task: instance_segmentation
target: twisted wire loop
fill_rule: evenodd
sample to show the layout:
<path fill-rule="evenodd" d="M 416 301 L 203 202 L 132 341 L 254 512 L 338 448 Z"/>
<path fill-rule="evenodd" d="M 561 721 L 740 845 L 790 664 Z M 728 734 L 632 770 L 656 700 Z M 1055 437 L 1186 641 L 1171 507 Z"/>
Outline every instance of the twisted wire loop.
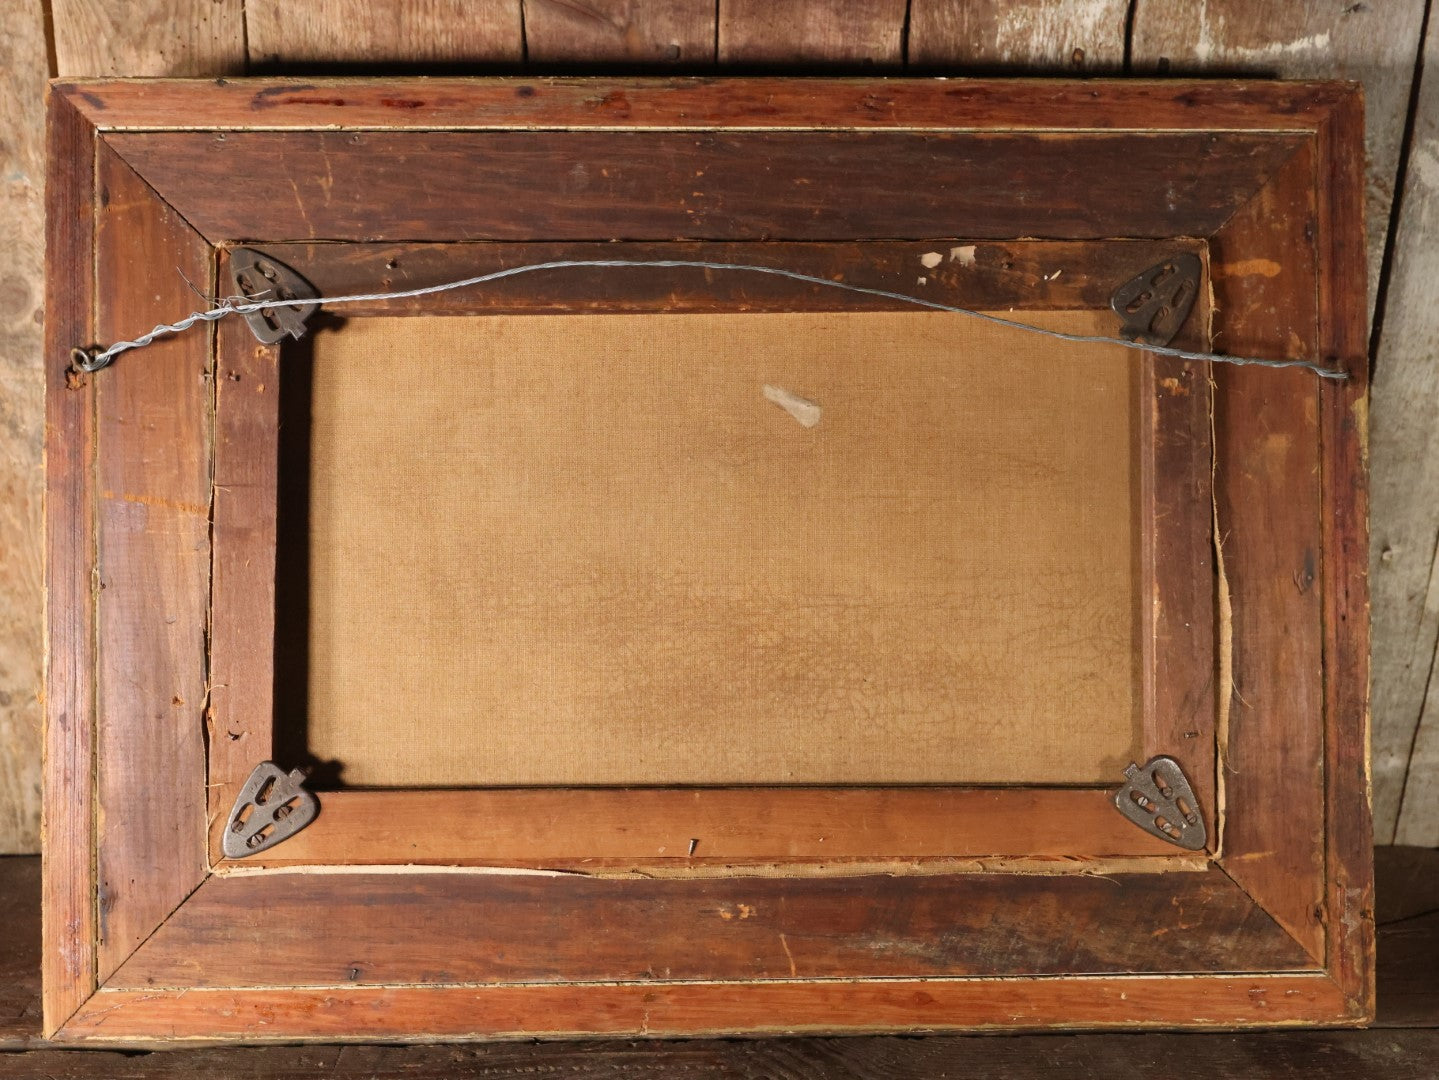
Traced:
<path fill-rule="evenodd" d="M 89 373 L 101 370 L 123 352 L 144 348 L 162 336 L 184 332 L 200 322 L 213 322 L 230 315 L 244 315 L 269 309 L 317 304 L 325 307 L 422 297 L 475 286 L 529 273 L 578 268 L 617 270 L 635 268 L 731 271 L 764 274 L 852 293 L 891 300 L 938 311 L 956 314 L 1070 343 L 1113 345 L 1161 356 L 1241 366 L 1306 369 L 1325 379 L 1346 380 L 1349 374 L 1306 359 L 1278 359 L 1230 355 L 1151 345 L 1121 338 L 1063 332 L 904 293 L 852 284 L 772 266 L 697 260 L 581 259 L 558 260 L 521 265 L 445 283 L 405 290 L 286 300 L 228 297 L 206 310 L 194 312 L 174 323 L 162 324 L 132 340 L 115 342 L 103 350 L 72 349 L 72 363 L 77 370 Z"/>

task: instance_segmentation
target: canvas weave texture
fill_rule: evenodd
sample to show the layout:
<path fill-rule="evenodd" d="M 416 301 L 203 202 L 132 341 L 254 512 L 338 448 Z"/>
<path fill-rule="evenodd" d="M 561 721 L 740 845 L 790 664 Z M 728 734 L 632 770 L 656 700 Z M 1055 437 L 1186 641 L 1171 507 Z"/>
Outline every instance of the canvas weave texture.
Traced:
<path fill-rule="evenodd" d="M 1107 783 L 1139 751 L 1137 355 L 1109 345 L 1071 345 L 938 312 L 681 315 L 356 318 L 314 334 L 311 394 L 307 741 L 311 754 L 342 763 L 344 783 L 377 786 L 806 783 Z M 1086 334 L 1112 330 L 1112 315 L 1030 312 L 1035 324 Z"/>

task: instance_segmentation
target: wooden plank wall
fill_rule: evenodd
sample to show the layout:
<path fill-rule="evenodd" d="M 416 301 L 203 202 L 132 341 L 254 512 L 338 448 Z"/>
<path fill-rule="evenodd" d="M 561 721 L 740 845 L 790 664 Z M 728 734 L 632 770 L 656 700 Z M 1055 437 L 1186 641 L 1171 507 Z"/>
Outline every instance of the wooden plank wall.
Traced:
<path fill-rule="evenodd" d="M 1373 410 L 1375 800 L 1377 841 L 1439 845 L 1439 685 L 1431 685 L 1439 628 L 1439 308 L 1435 301 L 1439 238 L 1439 30 L 1425 28 L 1430 0 L 1274 0 L 791 0 L 489 0 L 481 4 L 442 0 L 406 5 L 339 0 L 0 0 L 0 372 L 0 854 L 38 848 L 40 612 L 40 400 L 41 96 L 46 75 L 223 75 L 307 71 L 330 73 L 571 71 L 738 71 L 963 74 L 1222 74 L 1363 80 L 1369 98 L 1369 264 L 1376 377 Z"/>

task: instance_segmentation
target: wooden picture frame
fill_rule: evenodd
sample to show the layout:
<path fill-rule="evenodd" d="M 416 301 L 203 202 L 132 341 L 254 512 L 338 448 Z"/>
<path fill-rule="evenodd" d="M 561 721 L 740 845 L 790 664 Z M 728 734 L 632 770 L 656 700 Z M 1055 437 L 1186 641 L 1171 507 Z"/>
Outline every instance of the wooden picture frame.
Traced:
<path fill-rule="evenodd" d="M 904 80 L 514 80 L 94 81 L 51 88 L 47 322 L 48 624 L 44 1025 L 53 1038 L 80 1041 L 371 1039 L 1363 1023 L 1372 1014 L 1373 928 L 1367 792 L 1366 391 L 1359 91 L 1340 84 Z M 238 317 L 170 337 L 90 374 L 71 368 L 71 350 L 124 339 L 197 306 L 186 281 L 219 294 L 237 246 L 257 248 L 300 273 L 325 296 L 432 284 L 520 263 L 601 257 L 757 263 L 876 289 L 909 292 L 928 252 L 968 249 L 978 273 L 938 267 L 929 297 L 979 310 L 1101 310 L 1127 277 L 1182 250 L 1201 256 L 1207 287 L 1178 344 L 1239 355 L 1316 360 L 1344 378 L 1133 353 L 1138 369 L 1142 748 L 1183 762 L 1210 837 L 1195 853 L 1145 834 L 1113 809 L 1113 785 L 561 787 L 322 791 L 317 822 L 282 844 L 237 863 L 219 848 L 230 805 L 256 763 L 274 756 L 282 395 L 295 346 L 260 345 Z M 623 276 L 525 277 L 480 290 L 351 306 L 346 317 L 681 312 L 887 311 L 906 305 L 781 278 L 679 278 L 653 267 Z"/>

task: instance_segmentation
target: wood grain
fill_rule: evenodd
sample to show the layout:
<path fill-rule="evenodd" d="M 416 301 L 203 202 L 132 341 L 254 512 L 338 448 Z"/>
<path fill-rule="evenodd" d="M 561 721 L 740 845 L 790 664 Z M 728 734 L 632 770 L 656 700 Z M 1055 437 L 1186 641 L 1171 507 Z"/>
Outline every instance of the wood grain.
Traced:
<path fill-rule="evenodd" d="M 42 313 L 44 225 L 44 86 L 47 62 L 44 17 L 39 0 L 7 4 L 6 31 L 0 38 L 0 167 L 0 249 L 6 252 L 7 269 L 0 276 L 0 553 L 0 708 L 0 854 L 38 851 L 40 839 L 41 785 L 40 770 L 43 588 L 42 455 L 43 428 Z"/>
<path fill-rule="evenodd" d="M 715 62 L 717 4 L 711 0 L 524 0 L 523 11 L 526 57 L 531 64 L 586 64 L 592 71 L 596 65 L 707 67 Z"/>
<path fill-rule="evenodd" d="M 1439 20 L 1431 16 L 1425 49 L 1427 75 L 1420 89 L 1383 323 L 1375 357 L 1371 426 L 1373 535 L 1370 578 L 1373 595 L 1373 752 L 1376 840 L 1439 847 L 1439 681 L 1432 678 L 1439 639 L 1439 380 L 1439 308 L 1432 302 L 1439 273 Z"/>
<path fill-rule="evenodd" d="M 1216 731 L 1215 664 L 1218 642 L 1213 584 L 1213 442 L 1210 431 L 1211 389 L 1202 368 L 1194 363 L 1148 355 L 1143 366 L 1140 396 L 1145 451 L 1139 456 L 1144 522 L 1141 528 L 1141 576 L 1148 593 L 1141 596 L 1143 627 L 1140 664 L 1145 716 L 1145 755 L 1168 755 L 1179 762 L 1191 783 L 1214 850 L 1218 818 L 1215 777 Z M 1186 335 L 1190 348 L 1206 349 L 1210 314 L 1207 299 L 1197 305 Z"/>
<path fill-rule="evenodd" d="M 1095 859 L 1147 857 L 1168 861 L 1183 853 L 1136 828 L 1114 811 L 1107 789 L 893 787 L 889 788 L 503 789 L 322 792 L 322 815 L 306 830 L 269 852 L 230 865 L 255 866 L 448 864 L 674 872 L 710 872 L 740 864 L 810 862 L 810 873 L 843 872 L 835 861 L 896 859 L 896 870 L 926 871 L 911 860 L 971 860 L 968 869 L 981 868 L 987 859 L 1033 859 L 1055 872 L 1095 870 Z"/>
<path fill-rule="evenodd" d="M 864 4 L 840 0 L 794 0 L 782 5 L 763 0 L 718 0 L 718 60 L 723 64 L 748 66 L 805 64 L 810 70 L 846 66 L 853 67 L 898 68 L 902 66 L 906 3 L 902 0 L 870 0 Z"/>
<path fill-rule="evenodd" d="M 1319 342 L 1323 353 L 1337 358 L 1351 377 L 1343 383 L 1328 381 L 1320 388 L 1324 634 L 1325 878 L 1328 951 L 1325 964 L 1348 999 L 1351 1014 L 1372 1019 L 1375 1009 L 1373 843 L 1369 795 L 1369 649 L 1367 420 L 1368 368 L 1362 221 L 1363 199 L 1363 104 L 1358 92 L 1331 112 L 1316 141 L 1319 168 L 1317 177 Z"/>
<path fill-rule="evenodd" d="M 472 1046 L 446 1046 L 315 1048 L 171 1048 L 165 1055 L 121 1055 L 95 1051 L 54 1051 L 40 1040 L 40 860 L 35 857 L 0 858 L 0 894 L 12 932 L 0 937 L 0 1052 L 34 1047 L 29 1054 L 0 1053 L 0 1076 L 112 1077 L 181 1075 L 242 1073 L 262 1077 L 311 1077 L 324 1065 L 338 1076 L 414 1076 L 489 1075 L 562 1064 L 585 1076 L 584 1068 L 607 1070 L 613 1053 L 635 1069 L 641 1064 L 627 1055 L 645 1054 L 648 1062 L 677 1068 L 691 1060 L 685 1053 L 715 1047 L 692 1040 L 662 1045 L 619 1042 Z M 970 1061 L 980 1070 L 991 1054 L 1019 1069 L 1043 1070 L 1045 1061 L 1082 1062 L 1111 1053 L 1135 1061 L 1131 1048 L 1143 1044 L 1155 1060 L 1230 1061 L 1225 1055 L 1242 1052 L 1242 1061 L 1288 1061 L 1288 1054 L 1351 1053 L 1359 1061 L 1370 1045 L 1361 1034 L 1308 1031 L 1246 1036 L 1189 1034 L 990 1038 L 848 1039 L 839 1041 L 749 1040 L 720 1044 L 725 1050 L 765 1052 L 767 1065 L 812 1063 L 814 1075 L 830 1075 L 844 1066 L 864 1075 L 886 1075 L 885 1062 L 893 1063 L 895 1075 L 912 1076 L 911 1067 Z M 1431 976 L 1439 957 L 1439 851 L 1380 847 L 1376 851 L 1379 936 L 1379 1025 L 1388 1056 L 1409 1045 L 1413 1029 L 1439 1027 L 1439 990 Z M 743 1055 L 726 1061 L 737 1070 L 752 1059 Z"/>
<path fill-rule="evenodd" d="M 120 5 L 101 0 L 53 0 L 50 4 L 57 72 L 64 76 L 208 76 L 240 74 L 244 71 L 243 0 L 130 0 Z"/>
<path fill-rule="evenodd" d="M 93 274 L 47 274 L 45 299 L 46 465 L 45 540 L 46 641 L 43 822 L 44 886 L 44 1026 L 47 1034 L 62 1026 L 96 988 L 95 836 L 93 819 L 96 602 L 95 513 L 94 509 L 95 389 L 89 378 L 70 379 L 70 350 L 95 340 Z M 94 129 L 62 96 L 52 94 L 47 103 L 47 147 L 50 166 L 46 194 L 46 247 L 53 266 L 92 267 L 95 242 Z"/>
<path fill-rule="evenodd" d="M 471 1046 L 178 1049 L 147 1055 L 49 1049 L 39 1040 L 39 859 L 0 859 L 0 895 L 11 932 L 0 937 L 0 1051 L 34 1047 L 28 1054 L 0 1053 L 0 1077 L 114 1078 L 244 1074 L 280 1080 L 325 1076 L 374 1078 L 532 1075 L 537 1068 L 564 1068 L 580 1076 L 611 1076 L 616 1071 L 705 1067 L 726 1075 L 855 1076 L 938 1076 L 964 1069 L 964 1076 L 1067 1078 L 1086 1068 L 1107 1075 L 1126 1062 L 1184 1060 L 1195 1074 L 1210 1066 L 1248 1074 L 1292 1066 L 1296 1075 L 1322 1074 L 1337 1057 L 1355 1080 L 1382 1079 L 1405 1067 L 1422 1076 L 1426 1060 L 1412 1055 L 1439 1051 L 1412 1029 L 1439 1025 L 1439 999 L 1432 977 L 1439 946 L 1439 852 L 1414 848 L 1381 848 L 1376 850 L 1381 944 L 1379 974 L 1380 1032 L 1294 1032 L 1244 1036 L 1126 1034 L 1024 1038 L 850 1038 L 842 1040 L 749 1040 L 718 1043 L 542 1043 Z"/>
<path fill-rule="evenodd" d="M 1229 690 L 1227 741 L 1221 733 L 1220 777 L 1228 809 L 1222 841 L 1225 869 L 1317 956 L 1323 956 L 1324 778 L 1323 560 L 1320 479 L 1315 467 L 1319 446 L 1319 382 L 1309 372 L 1234 368 L 1215 372 L 1218 525 L 1233 614 L 1233 685 Z M 1315 222 L 1316 157 L 1307 147 L 1210 241 L 1216 308 L 1215 345 L 1251 355 L 1309 356 L 1319 347 Z"/>
<path fill-rule="evenodd" d="M 1225 221 L 1293 149 L 1292 138 L 1239 133 L 1219 140 L 1206 133 L 1054 135 L 1041 139 L 1014 133 L 630 133 L 621 138 L 602 132 L 293 132 L 115 134 L 108 138 L 117 151 L 202 233 L 214 241 L 256 238 L 271 240 L 608 240 L 737 239 L 843 240 L 971 235 L 985 240 L 1032 236 L 1059 239 L 1207 235 Z M 445 183 L 416 183 L 413 160 Z M 215 199 L 213 193 L 243 184 L 246 199 Z M 1149 196 L 1161 182 L 1168 194 L 1162 202 Z"/>
<path fill-rule="evenodd" d="M 99 952 L 97 971 L 101 982 L 185 897 L 204 875 L 204 774 L 203 718 L 208 687 L 208 631 L 211 383 L 208 334 L 192 334 L 159 341 L 129 364 L 114 364 L 96 381 L 96 523 L 98 534 L 98 628 L 96 749 Z M 193 302 L 187 280 L 207 289 L 213 274 L 210 248 L 109 149 L 101 145 L 97 168 L 99 208 L 94 276 L 98 284 L 96 335 L 107 342 L 127 337 Z"/>
<path fill-rule="evenodd" d="M 1352 79 L 1363 83 L 1367 109 L 1366 144 L 1366 194 L 1368 293 L 1371 314 L 1381 274 L 1411 87 L 1426 4 L 1425 0 L 1388 0 L 1382 3 L 1345 3 L 1338 0 L 1303 0 L 1281 4 L 1255 4 L 1242 0 L 1138 0 L 1134 8 L 1131 51 L 1133 72 L 1145 74 L 1198 73 L 1285 78 Z"/>
<path fill-rule="evenodd" d="M 423 3 L 372 4 L 357 0 L 315 0 L 303 3 L 287 3 L 282 0 L 246 0 L 243 7 L 249 62 L 259 71 L 320 64 L 420 65 L 453 62 L 479 63 L 518 62 L 524 58 L 520 0 L 488 0 L 477 4 L 456 0 L 427 0 Z"/>
<path fill-rule="evenodd" d="M 429 286 L 534 262 L 593 259 L 694 260 L 770 266 L 869 288 L 909 292 L 940 302 L 985 311 L 1103 310 L 1117 285 L 1179 250 L 1205 255 L 1205 242 L 1193 239 L 1100 241 L 985 241 L 956 236 L 921 240 L 836 243 L 754 242 L 558 243 L 300 243 L 259 245 L 265 252 L 298 272 L 323 295 L 333 296 Z M 526 275 L 421 298 L 364 302 L 332 310 L 346 317 L 412 314 L 438 315 L 687 312 L 870 311 L 915 309 L 910 304 L 757 273 L 682 271 L 672 269 L 635 267 L 621 271 L 588 269 Z M 1191 318 L 1195 327 L 1206 321 L 1202 305 Z"/>
<path fill-rule="evenodd" d="M 322 820 L 264 862 L 468 862 L 504 865 L 560 865 L 642 860 L 673 861 L 689 840 L 703 837 L 699 863 L 744 859 L 928 856 L 1163 853 L 1166 849 L 1114 815 L 1102 792 L 956 792 L 946 789 L 829 792 L 731 789 L 688 792 L 349 792 L 326 795 Z M 938 241 L 906 244 L 394 245 L 270 245 L 265 249 L 332 295 L 390 285 L 420 285 L 537 259 L 591 256 L 726 258 L 784 266 L 882 287 L 903 287 L 933 248 L 952 253 L 947 263 L 925 271 L 940 298 L 971 306 L 1042 308 L 1105 304 L 1110 284 L 1157 260 L 1170 246 L 1133 241 L 1080 244 L 1033 242 L 967 245 Z M 1204 634 L 1209 598 L 1169 595 L 1208 560 L 1208 497 L 1193 486 L 1208 490 L 1208 441 L 1203 388 L 1191 394 L 1161 390 L 1176 420 L 1196 426 L 1164 453 L 1165 584 L 1163 660 L 1170 676 L 1184 682 L 1157 710 L 1152 732 L 1168 732 L 1149 752 L 1181 752 L 1194 774 L 1204 809 L 1213 811 L 1203 751 L 1187 739 L 1212 724 L 1204 707 L 1212 643 L 1173 644 L 1174 634 Z M 599 274 L 536 279 L 533 289 L 500 287 L 362 307 L 364 313 L 519 310 L 781 310 L 824 305 L 831 292 L 763 275 L 705 282 L 638 272 L 618 281 Z M 251 714 L 235 731 L 251 749 L 230 761 L 212 751 L 212 784 L 241 780 L 262 751 L 264 717 Z M 216 565 L 269 564 L 274 554 L 253 532 L 232 536 L 216 522 Z M 216 621 L 216 667 L 224 665 L 227 612 Z M 292 764 L 305 749 L 281 730 L 282 759 Z M 1173 526 L 1182 519 L 1196 526 L 1181 539 Z M 894 301 L 860 298 L 863 306 L 894 307 Z M 666 841 L 644 823 L 667 822 Z M 956 250 L 973 257 L 969 265 L 952 255 Z M 1193 325 L 1208 322 L 1201 307 Z M 224 752 L 239 743 L 215 744 Z"/>
<path fill-rule="evenodd" d="M 330 986 L 338 991 L 374 984 L 672 982 L 843 979 L 1153 972 L 1277 971 L 1311 969 L 1314 961 L 1222 872 L 1046 876 L 969 874 L 952 876 L 655 880 L 471 872 L 314 874 L 302 871 L 212 876 L 106 984 L 109 989 L 164 987 Z M 753 1013 L 749 1023 L 764 1027 L 763 1013 Z"/>
<path fill-rule="evenodd" d="M 1127 0 L 1067 0 L 1059 5 L 1049 0 L 968 0 L 963 4 L 946 0 L 910 0 L 907 54 L 909 67 L 927 70 L 978 70 L 1016 74 L 1119 73 L 1125 66 Z"/>
<path fill-rule="evenodd" d="M 831 980 L 808 986 L 791 982 L 703 984 L 630 983 L 589 986 L 398 987 L 267 990 L 262 992 L 142 989 L 104 992 L 96 997 L 63 1036 L 68 1043 L 146 1040 L 174 1047 L 179 1039 L 227 1038 L 254 1042 L 317 1038 L 340 1042 L 360 1031 L 372 1041 L 419 1030 L 450 1039 L 533 1039 L 535 1018 L 542 1018 L 545 1036 L 622 1035 L 652 1038 L 681 1034 L 824 1034 L 842 1029 L 854 1033 L 903 1030 L 912 1035 L 958 1029 L 998 1032 L 1053 1028 L 1056 1014 L 1076 1029 L 1140 1030 L 1195 1024 L 1194 1001 L 1204 1002 L 1201 1028 L 1283 1027 L 1310 1022 L 1349 1024 L 1340 994 L 1324 974 L 1246 976 L 1094 977 L 1059 980 Z M 759 1033 L 741 1017 L 766 1016 L 767 1024 Z"/>
<path fill-rule="evenodd" d="M 219 859 L 221 835 L 239 790 L 257 763 L 271 757 L 270 722 L 273 711 L 276 646 L 273 633 L 256 634 L 255 625 L 274 626 L 276 585 L 275 528 L 277 509 L 280 380 L 279 348 L 259 345 L 244 320 L 232 319 L 217 325 L 215 346 L 214 497 L 212 512 L 212 577 L 209 601 L 211 691 L 206 715 L 209 842 L 212 859 Z"/>
<path fill-rule="evenodd" d="M 1439 1054 L 1439 1031 L 1321 1031 L 1220 1034 L 1132 1033 L 990 1037 L 875 1037 L 640 1042 L 612 1039 L 570 1042 L 500 1043 L 477 1045 L 190 1048 L 138 1055 L 96 1050 L 42 1049 L 10 1062 L 0 1057 L 0 1078 L 45 1076 L 49 1080 L 168 1080 L 205 1075 L 240 1075 L 260 1080 L 515 1080 L 556 1073 L 578 1080 L 610 1080 L 622 1076 L 683 1076 L 770 1080 L 775 1077 L 841 1080 L 1083 1080 L 1126 1075 L 1140 1064 L 1183 1062 L 1186 1071 L 1203 1076 L 1324 1077 L 1341 1067 L 1347 1080 L 1389 1080 L 1396 1075 L 1422 1076 Z"/>
<path fill-rule="evenodd" d="M 373 80 L 325 78 L 169 82 L 162 86 L 123 80 L 83 80 L 58 83 L 57 90 L 103 130 L 170 130 L 194 127 L 191 113 L 199 96 L 214 129 L 265 130 L 336 127 L 402 130 L 466 129 L 517 130 L 595 126 L 624 130 L 667 129 L 1012 130 L 1045 131 L 1152 128 L 1187 131 L 1315 132 L 1327 107 L 1343 97 L 1343 87 L 1335 83 L 1202 80 L 1141 80 L 1108 82 L 1101 96 L 1089 80 L 969 80 L 828 78 L 686 78 L 606 79 L 603 94 L 586 78 L 396 78 Z"/>
<path fill-rule="evenodd" d="M 75 1020 L 66 1037 L 152 1037 L 159 1034 L 313 1037 L 364 1030 L 370 1036 L 425 1030 L 435 1036 L 533 1031 L 533 1016 L 543 1016 L 548 1033 L 586 1030 L 647 1033 L 731 1031 L 765 1019 L 763 1030 L 822 1030 L 851 1022 L 864 1031 L 887 1025 L 1021 1027 L 1055 1022 L 1099 1024 L 1354 1022 L 1366 1016 L 1363 867 L 1355 852 L 1356 824 L 1350 821 L 1324 853 L 1335 893 L 1321 894 L 1326 915 L 1357 922 L 1330 935 L 1335 947 L 1326 958 L 1340 982 L 1321 971 L 1287 978 L 1273 975 L 1160 976 L 1138 983 L 1130 974 L 964 983 L 938 978 L 918 984 L 904 975 L 872 985 L 835 979 L 806 983 L 796 961 L 815 962 L 818 971 L 879 971 L 886 962 L 945 971 L 946 965 L 1023 964 L 1036 957 L 1056 971 L 1096 968 L 1101 972 L 1171 971 L 1176 954 L 1193 970 L 1233 972 L 1267 955 L 1306 970 L 1317 962 L 1308 945 L 1264 914 L 1232 880 L 1218 872 L 1089 876 L 1002 875 L 1006 889 L 1024 902 L 1007 908 L 993 883 L 965 886 L 980 876 L 658 882 L 562 875 L 526 876 L 463 873 L 268 873 L 212 879 L 133 957 L 121 982 L 199 966 L 203 978 L 226 980 L 225 965 L 250 967 L 254 995 L 218 987 L 211 991 L 140 982 L 133 992 L 109 990 Z M 1283 665 L 1309 671 L 1311 638 L 1319 640 L 1318 602 L 1304 593 L 1338 581 L 1350 596 L 1332 598 L 1324 610 L 1331 618 L 1324 657 L 1339 665 L 1336 683 L 1328 689 L 1328 737 L 1344 741 L 1327 762 L 1338 787 L 1328 793 L 1330 814 L 1352 811 L 1363 776 L 1355 763 L 1363 728 L 1355 729 L 1354 688 L 1363 667 L 1352 656 L 1357 637 L 1340 627 L 1363 597 L 1350 570 L 1354 529 L 1336 529 L 1338 559 L 1311 576 L 1294 556 L 1302 517 L 1319 530 L 1320 490 L 1311 455 L 1295 454 L 1266 476 L 1263 455 L 1243 439 L 1300 429 L 1302 448 L 1318 445 L 1320 399 L 1311 379 L 1303 388 L 1294 380 L 1274 379 L 1266 385 L 1278 400 L 1266 399 L 1259 383 L 1235 383 L 1246 400 L 1221 406 L 1220 436 L 1245 453 L 1245 466 L 1260 499 L 1273 499 L 1276 487 L 1288 502 L 1269 517 L 1251 513 L 1249 523 L 1275 527 L 1267 557 L 1256 539 L 1249 580 L 1236 582 L 1236 595 L 1268 604 L 1260 629 L 1300 641 L 1277 658 L 1251 641 L 1259 656 L 1253 666 L 1266 708 L 1293 708 L 1303 723 L 1318 725 L 1307 699 L 1291 706 L 1269 691 L 1283 683 L 1273 669 Z M 546 985 L 462 987 L 454 994 L 409 986 L 350 987 L 374 965 L 384 979 L 408 966 L 441 972 L 451 967 L 492 974 L 513 960 L 544 973 L 557 962 L 556 940 L 566 941 L 558 960 L 634 980 L 668 954 L 688 973 L 727 965 L 751 982 L 728 986 L 604 982 L 564 988 Z M 1276 167 L 1281 157 L 1318 145 L 1326 184 L 1345 184 L 1339 150 L 1353 158 L 1353 107 L 1333 90 L 1289 99 L 1266 90 L 1246 99 L 1256 111 L 1286 99 L 1304 114 L 1273 121 L 1284 130 L 1310 130 L 1317 137 L 1270 139 Z M 1267 331 L 1305 313 L 1279 287 L 1266 294 L 1262 281 L 1228 297 L 1243 316 L 1242 300 L 1262 310 L 1252 313 L 1260 347 L 1277 345 Z M 1325 792 L 1309 773 L 1309 742 L 1297 739 L 1300 767 L 1290 779 L 1256 749 L 1253 774 L 1287 796 L 1298 787 L 1306 798 L 1323 799 Z M 1315 839 L 1302 797 L 1265 807 L 1263 792 L 1247 806 L 1276 815 L 1294 801 L 1303 811 L 1285 830 L 1252 823 L 1251 831 L 1283 846 L 1282 859 Z M 318 977 L 337 980 L 299 990 L 275 990 L 276 969 L 263 964 L 278 926 L 281 955 L 289 950 Z M 494 890 L 539 890 L 542 883 L 552 899 L 569 890 L 582 904 L 560 925 L 507 926 L 503 920 L 560 918 L 560 907 L 514 897 L 494 901 Z M 1276 911 L 1305 930 L 1288 906 L 1320 877 L 1305 863 L 1298 890 L 1274 872 Z M 1355 450 L 1357 428 L 1328 415 L 1323 430 L 1341 466 Z M 1232 247 L 1215 257 L 1231 273 L 1232 289 L 1256 260 L 1237 257 L 1255 249 L 1266 259 L 1272 250 L 1259 243 L 1247 248 L 1231 235 Z M 1211 93 L 1174 85 L 1167 117 L 1185 117 Z M 1063 115 L 1066 92 L 1034 88 L 1028 104 L 1031 110 L 1057 102 L 1051 114 Z M 1323 196 L 1319 223 L 1326 226 L 1344 218 L 1343 191 Z M 762 103 L 752 83 L 725 102 L 738 116 Z M 1305 241 L 1276 228 L 1274 250 L 1287 259 Z M 1336 306 L 1335 341 L 1347 341 L 1353 327 L 1352 311 Z M 1228 101 L 1202 120 L 1211 127 L 1225 114 L 1243 116 L 1231 86 Z M 431 919 L 422 899 L 456 889 L 474 890 L 464 902 L 444 895 Z M 1316 295 L 1349 297 L 1343 279 L 1319 280 Z M 1342 255 L 1347 239 L 1324 237 L 1326 266 Z M 1241 187 L 1267 178 L 1252 162 L 1237 169 Z M 346 941 L 367 945 L 360 962 L 341 966 Z M 986 99 L 998 115 L 1018 104 L 1001 93 Z M 593 919 L 608 898 L 616 903 L 617 920 Z M 945 103 L 950 116 L 978 106 L 973 99 Z M 144 111 L 128 107 L 112 116 L 123 127 Z M 599 105 L 570 102 L 566 107 L 593 118 Z M 707 916 L 719 934 L 695 934 L 694 925 Z M 803 929 L 812 935 L 795 955 L 790 937 Z M 1286 723 L 1282 740 L 1260 730 L 1269 746 L 1283 745 L 1292 735 Z M 1240 502 L 1231 489 L 1221 494 L 1221 513 Z M 336 106 L 310 103 L 294 108 L 320 115 Z M 1145 925 L 1172 932 L 1154 938 L 1133 932 Z M 79 88 L 73 97 L 93 112 L 101 111 Z M 345 879 L 356 883 L 349 898 L 337 904 Z M 501 940 L 518 942 L 518 953 L 502 955 Z M 947 941 L 941 930 L 956 926 L 967 932 Z M 869 99 L 877 113 L 890 107 L 882 97 Z M 930 84 L 931 94 L 948 93 L 943 84 Z M 970 902 L 964 888 L 982 888 Z M 209 149 L 185 161 L 203 161 Z M 245 947 L 220 950 L 236 940 Z M 467 106 L 449 105 L 452 116 Z"/>

